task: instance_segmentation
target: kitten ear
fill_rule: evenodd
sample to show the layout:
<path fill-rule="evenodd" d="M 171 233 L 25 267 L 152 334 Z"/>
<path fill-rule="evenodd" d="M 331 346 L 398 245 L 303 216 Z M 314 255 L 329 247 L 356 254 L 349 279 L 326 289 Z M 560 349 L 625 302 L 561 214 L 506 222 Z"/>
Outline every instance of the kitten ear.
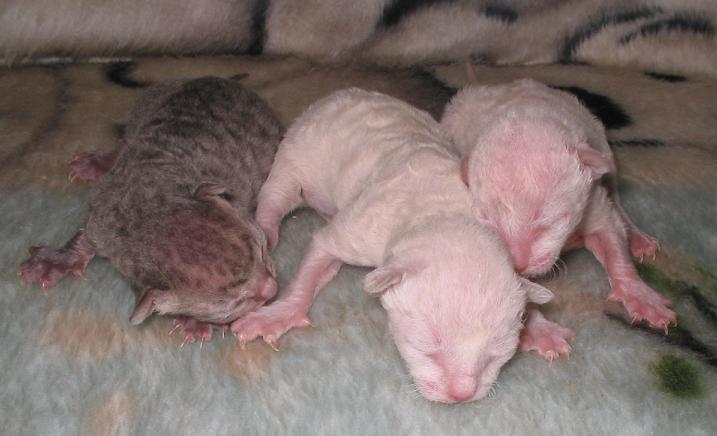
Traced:
<path fill-rule="evenodd" d="M 210 182 L 206 182 L 199 185 L 195 190 L 193 195 L 196 199 L 204 201 L 213 201 L 220 197 L 227 192 L 226 188 L 222 185 L 215 183 Z"/>
<path fill-rule="evenodd" d="M 390 266 L 380 266 L 366 275 L 364 279 L 364 291 L 370 294 L 380 294 L 399 284 L 404 278 L 406 272 L 398 268 Z"/>
<path fill-rule="evenodd" d="M 538 304 L 544 304 L 550 301 L 554 298 L 554 294 L 546 288 L 540 285 L 522 277 L 518 278 L 521 282 L 521 286 L 525 290 L 528 302 Z"/>
<path fill-rule="evenodd" d="M 466 186 L 469 186 L 468 180 L 468 176 L 469 158 L 467 155 L 466 157 L 462 158 L 460 162 L 460 175 L 461 179 Z"/>
<path fill-rule="evenodd" d="M 612 170 L 612 164 L 610 160 L 597 150 L 590 148 L 577 147 L 576 152 L 579 160 L 583 167 L 589 171 L 593 179 L 596 180 L 608 173 Z"/>
<path fill-rule="evenodd" d="M 366 275 L 364 279 L 364 291 L 370 294 L 379 294 L 387 291 L 399 284 L 404 280 L 407 274 L 411 274 L 416 272 L 423 267 L 417 262 L 412 262 L 409 264 L 391 259 L 384 264 L 378 267 Z"/>
<path fill-rule="evenodd" d="M 130 323 L 133 325 L 137 325 L 141 323 L 155 312 L 159 312 L 158 304 L 166 298 L 165 292 L 157 289 L 152 289 L 144 293 L 146 294 L 138 301 L 132 314 L 130 317 Z"/>

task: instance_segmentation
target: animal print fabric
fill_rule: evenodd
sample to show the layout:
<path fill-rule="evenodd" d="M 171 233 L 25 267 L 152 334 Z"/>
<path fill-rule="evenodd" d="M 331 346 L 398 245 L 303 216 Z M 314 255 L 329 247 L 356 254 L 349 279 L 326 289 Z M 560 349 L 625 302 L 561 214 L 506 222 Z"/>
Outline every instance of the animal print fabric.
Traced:
<path fill-rule="evenodd" d="M 179 5 L 173 0 L 146 1 L 138 0 L 106 1 L 94 0 L 7 0 L 0 5 L 0 55 L 9 63 L 57 56 L 84 57 L 100 56 L 230 54 L 289 54 L 323 63 L 365 63 L 388 66 L 445 62 L 469 59 L 487 64 L 508 65 L 527 65 L 553 63 L 584 63 L 607 66 L 625 66 L 667 73 L 714 75 L 717 70 L 717 3 L 711 0 L 315 0 L 298 2 L 294 0 L 210 0 Z"/>
<path fill-rule="evenodd" d="M 149 58 L 138 61 L 17 66 L 0 71 L 0 346 L 0 421 L 3 435 L 188 435 L 335 434 L 460 435 L 476 434 L 707 435 L 717 429 L 717 227 L 717 82 L 705 76 L 577 65 L 475 68 L 480 82 L 496 84 L 528 76 L 576 94 L 605 125 L 617 160 L 623 204 L 637 225 L 662 240 L 662 251 L 639 266 L 644 279 L 674 303 L 679 325 L 667 334 L 629 323 L 619 309 L 603 303 L 609 287 L 604 270 L 585 249 L 565 254 L 559 268 L 540 282 L 555 292 L 556 299 L 545 306 L 546 316 L 575 330 L 572 356 L 549 363 L 534 354 L 518 354 L 502 371 L 494 397 L 475 403 L 447 406 L 428 402 L 417 394 L 387 330 L 385 311 L 360 288 L 366 269 L 344 267 L 317 300 L 310 314 L 315 327 L 290 332 L 279 343 L 279 353 L 258 342 L 241 351 L 233 337 L 217 335 L 208 344 L 185 344 L 172 330 L 172 319 L 155 316 L 137 328 L 127 322 L 134 302 L 127 282 L 103 259 L 90 264 L 85 281 L 66 278 L 46 294 L 36 287 L 23 287 L 15 273 L 31 245 L 59 245 L 71 236 L 86 214 L 88 186 L 68 181 L 67 165 L 74 153 L 113 146 L 121 136 L 128 113 L 144 87 L 157 81 L 211 75 L 226 77 L 243 74 L 242 83 L 263 97 L 287 126 L 311 103 L 337 89 L 353 86 L 389 93 L 439 117 L 450 96 L 466 82 L 461 63 L 400 69 L 319 66 L 297 58 L 243 57 L 199 57 L 191 58 Z M 285 219 L 276 258 L 280 287 L 287 283 L 321 217 L 301 209 Z M 506 20 L 515 15 L 503 9 L 493 9 Z"/>

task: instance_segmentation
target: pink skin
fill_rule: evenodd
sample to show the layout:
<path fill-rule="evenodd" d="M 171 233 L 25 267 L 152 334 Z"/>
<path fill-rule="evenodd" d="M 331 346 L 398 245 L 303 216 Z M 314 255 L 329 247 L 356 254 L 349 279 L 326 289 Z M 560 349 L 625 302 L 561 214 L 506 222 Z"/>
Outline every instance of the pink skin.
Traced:
<path fill-rule="evenodd" d="M 96 150 L 80 153 L 72 158 L 70 165 L 70 173 L 69 177 L 71 181 L 78 180 L 87 183 L 92 183 L 96 182 L 113 167 L 121 149 L 121 146 L 110 150 Z"/>
<path fill-rule="evenodd" d="M 646 321 L 653 327 L 667 331 L 669 324 L 676 322 L 675 313 L 670 309 L 671 301 L 661 296 L 646 284 L 640 278 L 630 256 L 627 239 L 627 231 L 621 220 L 619 210 L 612 204 L 606 189 L 598 186 L 593 196 L 578 234 L 582 239 L 587 249 L 591 251 L 602 264 L 606 268 L 613 292 L 608 295 L 608 300 L 621 302 L 625 306 L 632 322 Z"/>
<path fill-rule="evenodd" d="M 317 234 L 304 256 L 295 277 L 280 299 L 271 305 L 262 307 L 255 312 L 250 313 L 231 324 L 231 330 L 238 336 L 241 346 L 261 336 L 272 348 L 277 349 L 276 341 L 289 330 L 296 327 L 306 327 L 311 325 L 308 315 L 308 311 L 319 291 L 336 275 L 342 264 L 340 260 L 322 248 L 320 240 L 320 234 Z"/>
<path fill-rule="evenodd" d="M 179 333 L 183 340 L 182 344 L 187 343 L 193 343 L 199 340 L 201 345 L 202 344 L 211 340 L 215 328 L 221 332 L 223 337 L 228 325 L 224 324 L 215 324 L 204 322 L 188 317 L 183 316 L 175 318 L 173 328 L 170 332 L 170 334 Z"/>
<path fill-rule="evenodd" d="M 654 258 L 657 252 L 660 248 L 659 241 L 655 238 L 641 231 L 630 219 L 626 212 L 622 207 L 619 198 L 618 194 L 615 190 L 611 196 L 613 201 L 612 204 L 618 212 L 626 228 L 629 242 L 629 248 L 633 258 L 637 259 L 641 262 L 647 258 Z"/>
<path fill-rule="evenodd" d="M 21 265 L 18 273 L 24 284 L 38 283 L 46 291 L 69 273 L 77 277 L 82 277 L 88 263 L 94 256 L 94 250 L 81 229 L 65 246 L 57 250 L 46 247 L 30 247 L 31 258 Z"/>
<path fill-rule="evenodd" d="M 505 247 L 493 229 L 475 220 L 467 190 L 460 180 L 457 160 L 444 150 L 446 140 L 430 116 L 388 96 L 354 89 L 340 91 L 312 105 L 287 132 L 277 154 L 270 176 L 259 194 L 257 221 L 265 232 L 270 247 L 276 246 L 281 218 L 300 204 L 311 206 L 329 221 L 315 234 L 292 281 L 275 302 L 234 322 L 231 328 L 242 344 L 261 336 L 274 349 L 279 338 L 290 329 L 309 325 L 308 311 L 319 290 L 333 278 L 343 263 L 377 267 L 364 278 L 364 291 L 380 296 L 397 346 L 420 392 L 430 400 L 449 403 L 478 400 L 488 394 L 503 364 L 512 357 L 518 347 L 522 314 L 527 301 L 545 303 L 553 296 L 549 291 L 516 275 Z"/>
<path fill-rule="evenodd" d="M 558 324 L 547 320 L 537 308 L 528 306 L 526 318 L 520 341 L 519 351 L 524 352 L 534 351 L 547 360 L 552 361 L 558 358 L 562 355 L 569 356 L 571 349 L 569 342 L 575 335 L 573 331 Z"/>
<path fill-rule="evenodd" d="M 608 299 L 622 301 L 634 321 L 646 320 L 653 328 L 665 329 L 675 318 L 668 301 L 646 285 L 638 276 L 627 252 L 639 259 L 654 255 L 659 248 L 657 240 L 639 230 L 629 219 L 620 205 L 616 189 L 612 190 L 609 201 L 599 198 L 600 182 L 615 185 L 615 168 L 603 126 L 572 96 L 527 79 L 496 86 L 470 86 L 458 93 L 445 112 L 442 125 L 454 140 L 454 150 L 463 156 L 463 179 L 470 189 L 479 217 L 493 223 L 507 244 L 517 271 L 527 276 L 544 274 L 552 268 L 562 250 L 584 243 L 605 265 L 613 290 Z"/>

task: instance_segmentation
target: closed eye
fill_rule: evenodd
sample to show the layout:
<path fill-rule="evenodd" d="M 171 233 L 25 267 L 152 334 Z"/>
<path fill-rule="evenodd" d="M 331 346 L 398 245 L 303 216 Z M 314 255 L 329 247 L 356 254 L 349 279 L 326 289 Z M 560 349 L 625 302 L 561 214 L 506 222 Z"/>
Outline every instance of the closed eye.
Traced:
<path fill-rule="evenodd" d="M 533 229 L 531 233 L 531 241 L 534 241 L 540 238 L 547 230 L 547 226 L 538 226 Z"/>

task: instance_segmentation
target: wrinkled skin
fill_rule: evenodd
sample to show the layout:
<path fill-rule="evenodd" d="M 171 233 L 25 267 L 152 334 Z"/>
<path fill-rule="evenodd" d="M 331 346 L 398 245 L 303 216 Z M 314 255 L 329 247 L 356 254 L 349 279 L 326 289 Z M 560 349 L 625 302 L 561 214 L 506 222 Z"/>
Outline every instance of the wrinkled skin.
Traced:
<path fill-rule="evenodd" d="M 615 184 L 616 170 L 603 126 L 573 96 L 528 79 L 502 85 L 488 86 L 471 85 L 459 92 L 446 109 L 441 124 L 454 141 L 450 148 L 462 156 L 462 178 L 469 188 L 478 217 L 492 223 L 507 245 L 516 270 L 527 276 L 542 275 L 550 270 L 563 250 L 583 245 L 593 252 L 606 269 L 613 289 L 607 299 L 623 302 L 632 321 L 645 321 L 652 327 L 664 329 L 676 319 L 668 300 L 660 296 L 640 279 L 629 254 L 641 259 L 653 255 L 659 247 L 657 240 L 639 230 L 629 219 L 621 206 Z"/>
<path fill-rule="evenodd" d="M 260 337 L 276 349 L 276 341 L 289 330 L 310 325 L 309 310 L 316 295 L 333 278 L 343 263 L 376 267 L 364 280 L 365 291 L 379 296 L 388 315 L 390 328 L 397 346 L 420 392 L 428 399 L 448 403 L 478 400 L 486 395 L 498 377 L 501 366 L 512 357 L 518 346 L 523 312 L 528 301 L 543 303 L 553 297 L 549 291 L 516 275 L 504 245 L 495 231 L 474 218 L 467 189 L 460 179 L 457 158 L 444 150 L 447 142 L 435 121 L 427 114 L 383 94 L 351 89 L 334 93 L 311 106 L 290 128 L 280 146 L 271 174 L 260 192 L 257 220 L 267 234 L 272 248 L 277 243 L 280 221 L 291 210 L 303 204 L 314 208 L 329 221 L 315 233 L 294 277 L 276 301 L 234 322 L 231 328 L 242 344 Z"/>
<path fill-rule="evenodd" d="M 243 314 L 260 306 L 276 293 L 273 263 L 268 253 L 264 234 L 252 218 L 258 192 L 268 173 L 282 132 L 280 124 L 265 103 L 232 79 L 203 78 L 187 81 L 164 82 L 150 87 L 139 100 L 130 117 L 122 142 L 116 149 L 83 153 L 71 161 L 71 177 L 97 183 L 90 192 L 90 211 L 86 224 L 65 247 L 55 250 L 44 247 L 35 249 L 32 258 L 22 265 L 20 272 L 24 281 L 40 283 L 44 289 L 52 286 L 67 273 L 81 275 L 87 263 L 95 255 L 106 257 L 128 278 L 139 300 L 130 321 L 137 325 L 153 313 L 176 315 L 187 339 L 208 339 L 207 326 L 227 324 Z"/>

